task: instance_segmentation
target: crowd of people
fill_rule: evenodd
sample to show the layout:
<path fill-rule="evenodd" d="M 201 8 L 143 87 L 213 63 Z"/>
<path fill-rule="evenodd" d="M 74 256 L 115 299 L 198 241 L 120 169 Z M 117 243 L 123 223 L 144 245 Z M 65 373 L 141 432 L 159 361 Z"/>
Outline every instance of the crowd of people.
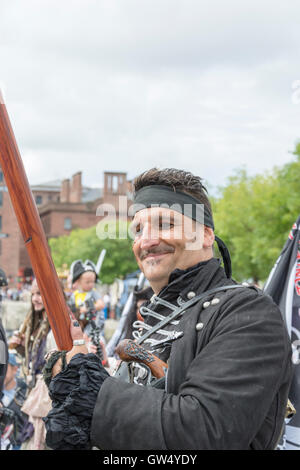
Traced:
<path fill-rule="evenodd" d="M 132 301 L 116 343 L 107 345 L 104 333 L 105 303 L 97 291 L 98 274 L 92 261 L 75 260 L 70 267 L 71 295 L 65 297 L 70 309 L 70 334 L 74 344 L 70 351 L 58 351 L 48 320 L 37 282 L 33 282 L 31 288 L 31 308 L 23 323 L 10 339 L 7 372 L 4 366 L 5 352 L 0 358 L 4 378 L 1 414 L 7 418 L 2 433 L 2 445 L 9 449 L 87 450 L 92 448 L 138 450 L 227 449 L 275 449 L 282 434 L 292 376 L 291 347 L 290 340 L 278 306 L 256 286 L 237 283 L 231 276 L 231 261 L 227 247 L 215 234 L 211 206 L 200 178 L 182 170 L 168 169 L 151 169 L 134 180 L 133 251 L 140 269 L 150 286 L 133 292 Z M 12 402 L 19 407 L 15 414 L 19 421 L 12 425 L 9 410 Z M 213 246 L 216 240 L 222 259 L 215 258 Z"/>
<path fill-rule="evenodd" d="M 46 450 L 46 432 L 43 419 L 51 409 L 51 400 L 43 376 L 43 370 L 48 352 L 58 349 L 49 323 L 36 279 L 21 292 L 29 292 L 31 307 L 19 329 L 8 338 L 8 354 L 7 369 L 4 379 L 1 402 L 3 410 L 8 410 L 5 425 L 1 431 L 1 449 L 10 450 Z M 116 366 L 118 354 L 114 353 L 108 358 L 106 350 L 107 341 L 104 334 L 104 326 L 109 313 L 110 298 L 106 293 L 102 298 L 97 287 L 98 275 L 94 264 L 88 260 L 84 262 L 77 260 L 70 267 L 69 288 L 65 289 L 62 282 L 61 285 L 66 301 L 82 329 L 89 352 L 96 354 L 100 359 L 104 367 L 111 373 Z M 138 308 L 141 301 L 149 298 L 149 288 L 145 291 L 135 292 L 129 315 L 120 334 L 122 338 L 132 338 L 132 324 L 138 317 Z M 16 300 L 4 294 L 2 299 Z M 7 285 L 2 287 L 3 292 L 8 292 Z"/>
<path fill-rule="evenodd" d="M 23 301 L 27 302 L 30 298 L 31 285 L 31 281 L 30 283 L 25 283 L 16 287 L 12 287 L 4 286 L 0 291 L 0 295 L 2 300 Z"/>

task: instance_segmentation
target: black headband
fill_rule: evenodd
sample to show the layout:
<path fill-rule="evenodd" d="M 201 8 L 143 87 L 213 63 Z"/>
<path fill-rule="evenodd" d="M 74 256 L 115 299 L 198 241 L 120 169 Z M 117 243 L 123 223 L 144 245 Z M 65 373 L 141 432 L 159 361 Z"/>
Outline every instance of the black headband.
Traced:
<path fill-rule="evenodd" d="M 171 209 L 181 213 L 213 229 L 214 229 L 214 225 L 212 216 L 208 208 L 202 203 L 191 195 L 178 190 L 174 191 L 171 187 L 160 185 L 152 185 L 141 188 L 136 194 L 134 200 L 134 204 L 141 204 L 146 208 L 158 206 L 163 206 L 164 203 Z M 140 210 L 138 207 L 135 213 Z"/>
<path fill-rule="evenodd" d="M 169 209 L 174 210 L 199 222 L 213 229 L 214 229 L 214 224 L 212 216 L 209 209 L 201 202 L 192 196 L 186 193 L 168 186 L 160 185 L 150 185 L 142 188 L 135 193 L 133 210 L 134 214 L 143 209 L 148 208 L 167 205 Z M 229 251 L 223 241 L 219 237 L 215 236 L 215 239 L 217 243 L 224 262 L 224 267 L 227 277 L 231 277 L 231 263 Z"/>

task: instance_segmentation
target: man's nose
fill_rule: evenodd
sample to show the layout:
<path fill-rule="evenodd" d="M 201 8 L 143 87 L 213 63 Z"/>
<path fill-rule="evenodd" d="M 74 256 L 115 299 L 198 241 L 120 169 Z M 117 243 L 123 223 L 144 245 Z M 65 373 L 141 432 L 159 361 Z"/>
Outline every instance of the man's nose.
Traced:
<path fill-rule="evenodd" d="M 144 250 L 147 250 L 152 247 L 155 246 L 159 245 L 160 242 L 159 235 L 158 231 L 154 230 L 152 226 L 152 229 L 151 226 L 152 225 L 148 224 L 144 227 L 142 234 L 140 238 L 140 248 Z"/>

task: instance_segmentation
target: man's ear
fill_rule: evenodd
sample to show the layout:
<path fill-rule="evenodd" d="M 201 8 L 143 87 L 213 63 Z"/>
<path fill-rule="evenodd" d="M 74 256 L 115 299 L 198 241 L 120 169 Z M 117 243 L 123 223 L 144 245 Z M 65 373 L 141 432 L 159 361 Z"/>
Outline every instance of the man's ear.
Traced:
<path fill-rule="evenodd" d="M 204 233 L 203 248 L 212 248 L 214 243 L 215 237 L 213 229 L 209 227 L 205 226 L 204 227 Z"/>

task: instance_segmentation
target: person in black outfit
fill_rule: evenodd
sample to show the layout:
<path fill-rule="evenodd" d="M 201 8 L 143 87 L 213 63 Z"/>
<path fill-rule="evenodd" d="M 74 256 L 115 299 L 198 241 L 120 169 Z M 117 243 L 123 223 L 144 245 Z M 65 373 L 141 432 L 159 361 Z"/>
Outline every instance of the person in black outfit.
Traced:
<path fill-rule="evenodd" d="M 7 369 L 8 349 L 5 331 L 2 323 L 1 316 L 0 317 L 0 402 L 1 400 L 4 381 L 6 374 Z M 1 268 L 0 271 L 0 287 L 7 286 L 7 279 L 5 274 L 3 270 Z M 0 303 L 1 305 L 2 298 L 0 299 Z"/>
<path fill-rule="evenodd" d="M 140 316 L 139 312 L 140 308 L 144 302 L 149 301 L 154 293 L 150 286 L 144 289 L 140 290 L 134 290 L 133 296 L 133 300 L 132 305 L 128 313 L 125 324 L 122 332 L 119 338 L 126 338 L 131 339 L 133 338 L 134 324 Z"/>
<path fill-rule="evenodd" d="M 181 450 L 274 449 L 281 434 L 292 376 L 291 345 L 280 311 L 271 298 L 255 287 L 241 285 L 232 279 L 230 257 L 225 244 L 215 235 L 211 206 L 200 178 L 182 170 L 170 169 L 161 170 L 151 169 L 135 179 L 133 230 L 135 234 L 133 250 L 139 266 L 148 280 L 155 294 L 147 304 L 140 309 L 143 320 L 137 323 L 136 343 L 155 355 L 167 365 L 165 377 L 158 381 L 149 368 L 133 361 L 130 382 L 117 377 L 110 377 L 82 343 L 82 333 L 76 322 L 71 322 L 71 333 L 75 345 L 63 358 L 53 357 L 49 365 L 47 379 L 54 406 L 46 418 L 47 444 L 52 449 L 89 449 L 92 445 L 101 449 L 154 450 Z M 224 264 L 214 256 L 213 243 L 217 241 Z"/>
<path fill-rule="evenodd" d="M 20 410 L 25 400 L 27 387 L 25 381 L 18 376 L 19 372 L 19 364 L 15 354 L 9 352 L 8 359 L 8 366 L 6 376 L 4 382 L 2 402 L 9 414 L 8 424 L 10 425 L 6 440 L 6 450 L 18 450 L 21 446 L 21 434 L 25 423 L 28 417 Z"/>
<path fill-rule="evenodd" d="M 5 331 L 2 324 L 1 317 L 0 320 L 0 399 L 1 401 L 4 381 L 7 369 L 7 363 L 8 351 L 6 339 Z"/>

